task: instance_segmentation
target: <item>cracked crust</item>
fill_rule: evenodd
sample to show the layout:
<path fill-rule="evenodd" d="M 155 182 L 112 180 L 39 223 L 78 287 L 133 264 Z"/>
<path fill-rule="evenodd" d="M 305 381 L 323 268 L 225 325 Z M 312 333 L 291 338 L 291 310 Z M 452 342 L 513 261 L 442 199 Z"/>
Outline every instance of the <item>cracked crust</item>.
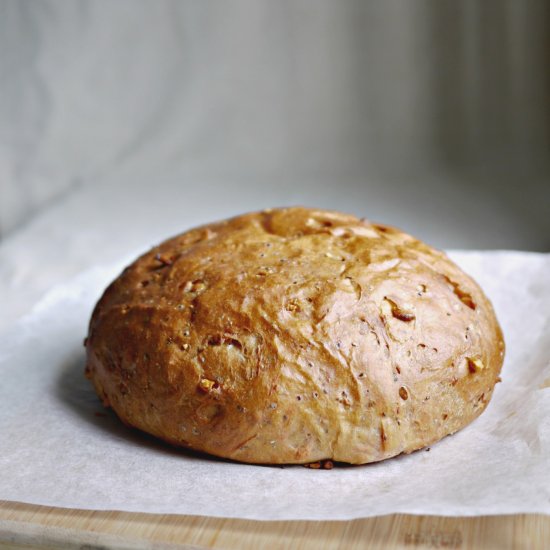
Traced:
<path fill-rule="evenodd" d="M 477 284 L 443 254 L 394 228 L 370 223 L 338 212 L 291 207 L 253 213 L 194 229 L 167 241 L 140 257 L 111 284 L 95 308 L 88 331 L 86 372 L 106 406 L 111 406 L 122 421 L 174 444 L 241 461 L 255 463 L 310 463 L 327 459 L 357 464 L 377 461 L 427 446 L 471 423 L 488 405 L 505 355 L 503 337 L 491 305 Z"/>

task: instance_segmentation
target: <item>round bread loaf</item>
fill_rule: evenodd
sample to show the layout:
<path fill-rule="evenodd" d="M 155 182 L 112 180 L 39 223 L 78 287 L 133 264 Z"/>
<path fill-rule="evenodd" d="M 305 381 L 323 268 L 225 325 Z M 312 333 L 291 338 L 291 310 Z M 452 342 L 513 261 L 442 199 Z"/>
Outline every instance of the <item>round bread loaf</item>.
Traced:
<path fill-rule="evenodd" d="M 479 286 L 443 254 L 397 229 L 336 212 L 301 208 L 265 210 L 197 228 L 162 243 L 135 261 L 108 287 L 95 309 L 88 329 L 86 373 L 105 405 L 112 407 L 123 422 L 177 445 L 244 462 L 257 463 L 309 463 L 326 459 L 356 464 L 372 462 L 420 449 L 466 426 L 486 408 L 498 380 L 504 353 L 503 337 L 491 305 Z"/>

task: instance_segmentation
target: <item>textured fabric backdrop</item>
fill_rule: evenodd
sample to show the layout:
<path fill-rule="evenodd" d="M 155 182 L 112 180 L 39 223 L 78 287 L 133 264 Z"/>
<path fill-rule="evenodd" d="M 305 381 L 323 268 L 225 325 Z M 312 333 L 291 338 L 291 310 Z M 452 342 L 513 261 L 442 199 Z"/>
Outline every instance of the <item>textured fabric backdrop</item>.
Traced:
<path fill-rule="evenodd" d="M 525 237 L 498 241 L 499 229 L 476 245 L 548 249 L 550 229 L 548 152 L 550 148 L 550 4 L 543 0 L 379 0 L 337 1 L 322 0 L 154 1 L 109 1 L 0 0 L 0 235 L 5 235 L 47 202 L 76 186 L 90 185 L 119 169 L 133 175 L 152 167 L 216 177 L 256 177 L 258 182 L 317 176 L 337 182 L 351 177 L 375 188 L 392 188 L 392 198 L 408 185 L 427 197 L 414 206 L 422 217 L 430 214 L 430 196 L 449 193 L 449 203 L 459 204 L 464 223 L 483 225 L 487 219 L 529 227 Z"/>

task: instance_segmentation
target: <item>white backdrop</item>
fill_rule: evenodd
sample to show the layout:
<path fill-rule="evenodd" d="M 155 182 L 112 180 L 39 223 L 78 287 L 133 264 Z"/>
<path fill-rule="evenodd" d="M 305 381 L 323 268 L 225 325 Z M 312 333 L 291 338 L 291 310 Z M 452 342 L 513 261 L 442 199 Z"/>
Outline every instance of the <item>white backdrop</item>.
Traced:
<path fill-rule="evenodd" d="M 200 176 L 231 182 L 238 196 L 240 179 L 254 179 L 259 187 L 315 179 L 341 186 L 347 194 L 349 180 L 368 189 L 372 200 L 362 208 L 372 217 L 397 224 L 434 240 L 439 246 L 459 246 L 546 249 L 550 246 L 549 180 L 550 118 L 549 90 L 550 8 L 545 0 L 379 0 L 335 1 L 328 0 L 126 1 L 0 0 L 0 235 L 5 235 L 50 201 L 70 189 L 95 185 L 104 180 L 136 180 L 135 185 L 156 185 L 135 177 L 143 173 L 182 177 L 178 184 L 182 198 Z M 430 227 L 446 221 L 445 237 Z"/>

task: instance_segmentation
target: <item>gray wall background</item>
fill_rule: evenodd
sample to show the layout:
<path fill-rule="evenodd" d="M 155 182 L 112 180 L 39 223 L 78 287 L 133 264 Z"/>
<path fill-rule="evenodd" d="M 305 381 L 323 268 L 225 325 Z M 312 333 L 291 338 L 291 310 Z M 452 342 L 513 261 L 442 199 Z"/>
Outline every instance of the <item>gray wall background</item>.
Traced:
<path fill-rule="evenodd" d="M 397 200 L 418 217 L 429 217 L 435 208 L 440 218 L 475 226 L 467 246 L 550 249 L 550 2 L 539 0 L 374 0 L 352 1 L 303 0 L 171 1 L 109 1 L 0 0 L 0 236 L 5 237 L 63 194 L 95 183 L 116 170 L 129 178 L 153 167 L 205 177 L 258 180 L 258 185 L 276 185 L 278 180 L 324 179 L 343 186 L 350 179 L 384 196 L 378 220 L 400 218 L 388 205 Z M 502 238 L 502 228 L 508 227 L 509 235 Z"/>

